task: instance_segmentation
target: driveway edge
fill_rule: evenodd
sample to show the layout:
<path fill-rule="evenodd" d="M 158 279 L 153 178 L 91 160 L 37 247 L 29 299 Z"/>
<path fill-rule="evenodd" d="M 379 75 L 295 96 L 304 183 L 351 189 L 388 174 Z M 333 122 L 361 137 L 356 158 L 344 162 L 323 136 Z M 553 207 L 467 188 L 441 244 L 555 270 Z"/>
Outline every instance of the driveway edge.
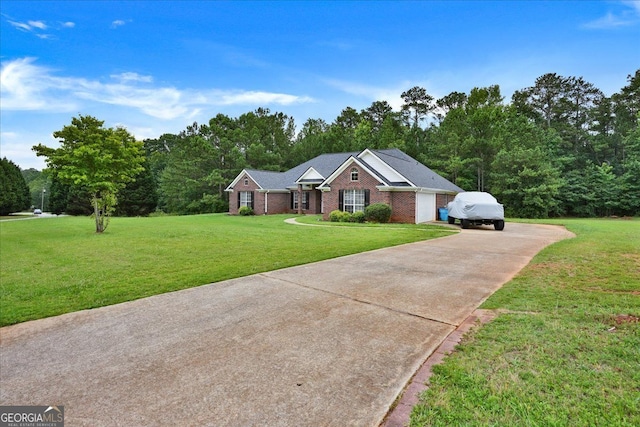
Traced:
<path fill-rule="evenodd" d="M 403 427 L 409 425 L 410 415 L 413 407 L 419 403 L 419 395 L 428 388 L 427 383 L 432 374 L 432 370 L 433 366 L 442 363 L 445 357 L 453 352 L 455 348 L 461 341 L 465 334 L 475 326 L 485 324 L 493 320 L 499 313 L 493 310 L 476 309 L 452 332 L 447 337 L 436 349 L 433 353 L 430 354 L 407 384 L 396 402 L 395 407 L 392 407 L 379 425 L 381 427 Z"/>

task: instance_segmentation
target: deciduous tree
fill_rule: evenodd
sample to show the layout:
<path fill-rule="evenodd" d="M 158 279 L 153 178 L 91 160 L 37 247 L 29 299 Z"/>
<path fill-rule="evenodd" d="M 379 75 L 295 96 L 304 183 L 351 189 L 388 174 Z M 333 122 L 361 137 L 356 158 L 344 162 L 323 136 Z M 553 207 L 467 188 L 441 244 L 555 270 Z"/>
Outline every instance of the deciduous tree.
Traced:
<path fill-rule="evenodd" d="M 143 170 L 142 164 L 144 160 L 142 145 L 125 128 L 103 128 L 104 122 L 93 117 L 81 115 L 72 119 L 71 125 L 64 126 L 61 130 L 54 132 L 53 136 L 59 139 L 61 147 L 56 149 L 39 144 L 33 148 L 37 155 L 45 157 L 47 165 L 60 181 L 85 188 L 90 194 L 94 213 L 96 233 L 104 232 L 117 202 L 117 193 L 129 182 L 133 181 L 136 175 Z"/>

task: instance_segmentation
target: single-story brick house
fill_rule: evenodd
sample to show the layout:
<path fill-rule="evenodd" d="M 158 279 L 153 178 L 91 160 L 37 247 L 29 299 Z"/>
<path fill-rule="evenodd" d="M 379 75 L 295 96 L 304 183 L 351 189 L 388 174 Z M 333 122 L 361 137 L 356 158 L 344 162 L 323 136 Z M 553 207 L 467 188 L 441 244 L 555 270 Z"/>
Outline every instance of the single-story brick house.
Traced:
<path fill-rule="evenodd" d="M 244 169 L 225 190 L 230 193 L 230 214 L 237 214 L 240 206 L 249 206 L 258 214 L 296 213 L 301 214 L 322 214 L 327 220 L 332 210 L 341 210 L 350 212 L 361 211 L 371 203 L 388 203 L 392 209 L 391 222 L 418 223 L 437 219 L 437 208 L 445 206 L 459 192 L 465 191 L 398 149 L 373 150 L 366 149 L 361 152 L 323 154 L 285 172 L 278 172 Z"/>

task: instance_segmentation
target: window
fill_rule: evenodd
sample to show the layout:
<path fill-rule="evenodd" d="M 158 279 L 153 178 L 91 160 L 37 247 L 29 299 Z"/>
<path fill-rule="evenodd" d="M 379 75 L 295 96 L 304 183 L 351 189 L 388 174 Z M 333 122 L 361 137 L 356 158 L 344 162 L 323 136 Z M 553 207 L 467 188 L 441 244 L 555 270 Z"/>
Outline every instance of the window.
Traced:
<path fill-rule="evenodd" d="M 249 207 L 253 209 L 253 192 L 247 191 L 242 191 L 238 194 L 239 198 L 239 202 L 238 207 L 248 206 Z"/>
<path fill-rule="evenodd" d="M 356 168 L 352 168 L 351 171 L 351 181 L 358 181 L 358 169 Z"/>
<path fill-rule="evenodd" d="M 303 191 L 302 196 L 303 209 L 307 210 L 308 208 L 309 210 L 309 192 L 304 192 Z M 292 209 L 297 211 L 298 207 L 298 192 L 292 192 Z"/>
<path fill-rule="evenodd" d="M 344 190 L 343 197 L 343 210 L 350 213 L 364 211 L 365 205 L 365 190 L 358 190 L 348 189 Z"/>
<path fill-rule="evenodd" d="M 244 186 L 248 186 L 249 185 L 249 181 L 248 178 L 244 178 Z"/>

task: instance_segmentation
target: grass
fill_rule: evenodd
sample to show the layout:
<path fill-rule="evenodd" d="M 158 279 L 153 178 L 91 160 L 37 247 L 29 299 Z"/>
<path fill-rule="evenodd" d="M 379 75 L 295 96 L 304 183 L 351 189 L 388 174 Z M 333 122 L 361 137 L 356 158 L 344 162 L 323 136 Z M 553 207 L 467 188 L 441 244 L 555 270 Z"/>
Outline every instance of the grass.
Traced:
<path fill-rule="evenodd" d="M 492 322 L 471 332 L 444 363 L 435 367 L 429 389 L 423 393 L 420 404 L 413 408 L 410 426 L 640 426 L 640 264 L 640 220 L 565 220 L 548 222 L 564 224 L 578 236 L 555 244 L 540 252 L 523 271 L 486 301 L 481 308 L 501 310 L 501 314 Z"/>
<path fill-rule="evenodd" d="M 446 234 L 447 230 L 423 226 L 387 227 L 303 227 L 284 223 L 285 216 L 232 217 L 222 214 L 192 216 L 143 218 L 114 218 L 106 232 L 100 235 L 94 233 L 92 220 L 80 217 L 41 218 L 36 220 L 0 222 L 0 326 L 86 309 L 93 308 L 238 277 L 375 249 L 439 237 Z"/>

